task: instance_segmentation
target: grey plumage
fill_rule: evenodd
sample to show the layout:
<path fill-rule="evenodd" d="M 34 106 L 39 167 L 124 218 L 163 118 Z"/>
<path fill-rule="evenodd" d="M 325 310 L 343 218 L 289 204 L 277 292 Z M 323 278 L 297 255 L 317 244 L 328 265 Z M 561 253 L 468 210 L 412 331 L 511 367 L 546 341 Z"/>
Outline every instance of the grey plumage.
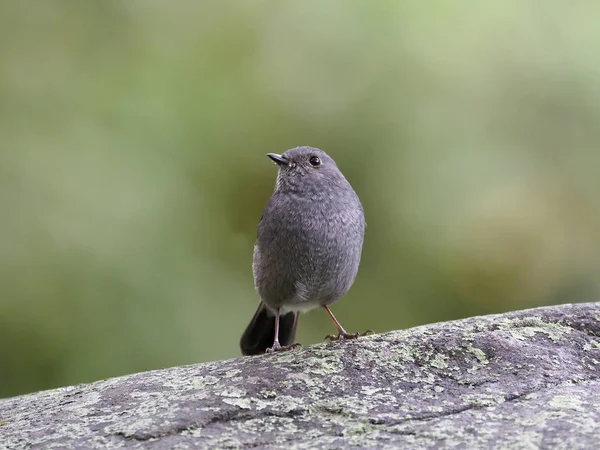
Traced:
<path fill-rule="evenodd" d="M 268 336 L 259 337 L 261 328 L 273 333 L 274 327 L 265 321 L 274 321 L 277 313 L 284 317 L 318 307 L 330 305 L 345 295 L 354 282 L 360 262 L 365 228 L 364 212 L 359 198 L 334 161 L 323 151 L 310 147 L 296 147 L 280 155 L 268 154 L 279 166 L 275 189 L 264 210 L 258 229 L 258 237 L 254 252 L 253 267 L 255 287 L 261 299 L 261 305 L 241 340 L 242 353 L 247 354 L 263 353 L 266 349 L 264 344 L 257 347 L 257 341 L 269 342 Z M 279 323 L 288 322 L 293 329 L 280 328 L 278 337 L 271 334 L 271 339 L 279 337 L 285 347 L 293 342 L 297 317 Z M 336 321 L 341 337 L 356 337 L 345 332 Z M 279 343 L 276 338 L 273 350 L 278 350 Z M 259 314 L 266 307 L 266 314 Z"/>

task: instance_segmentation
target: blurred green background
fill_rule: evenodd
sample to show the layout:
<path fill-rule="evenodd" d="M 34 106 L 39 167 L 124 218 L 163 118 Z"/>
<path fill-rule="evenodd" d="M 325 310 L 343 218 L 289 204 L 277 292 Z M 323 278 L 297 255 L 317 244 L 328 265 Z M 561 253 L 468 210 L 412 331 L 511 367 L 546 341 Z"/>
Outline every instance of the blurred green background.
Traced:
<path fill-rule="evenodd" d="M 352 291 L 332 309 L 349 331 L 373 328 L 379 332 L 468 316 L 551 304 L 599 300 L 600 245 L 600 4 L 592 2 L 526 1 L 306 1 L 3 1 L 0 7 L 0 397 L 156 368 L 238 356 L 238 339 L 259 302 L 253 288 L 251 262 L 257 224 L 274 184 L 276 168 L 264 154 L 302 145 L 318 146 L 332 155 L 363 200 L 368 225 L 361 269 Z M 335 330 L 322 310 L 301 317 L 298 340 L 308 346 Z"/>

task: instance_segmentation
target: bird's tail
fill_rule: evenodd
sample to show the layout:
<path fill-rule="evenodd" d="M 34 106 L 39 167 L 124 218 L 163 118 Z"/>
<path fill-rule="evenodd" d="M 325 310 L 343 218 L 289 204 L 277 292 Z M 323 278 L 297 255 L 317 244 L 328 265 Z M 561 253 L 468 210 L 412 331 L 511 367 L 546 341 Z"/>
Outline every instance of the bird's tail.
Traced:
<path fill-rule="evenodd" d="M 274 341 L 275 327 L 275 314 L 271 311 L 261 302 L 255 314 L 242 336 L 240 342 L 240 348 L 244 356 L 261 354 L 265 353 L 266 349 L 272 347 Z M 280 315 L 279 328 L 279 341 L 282 346 L 290 345 L 294 342 L 299 312 L 290 312 L 284 315 Z"/>

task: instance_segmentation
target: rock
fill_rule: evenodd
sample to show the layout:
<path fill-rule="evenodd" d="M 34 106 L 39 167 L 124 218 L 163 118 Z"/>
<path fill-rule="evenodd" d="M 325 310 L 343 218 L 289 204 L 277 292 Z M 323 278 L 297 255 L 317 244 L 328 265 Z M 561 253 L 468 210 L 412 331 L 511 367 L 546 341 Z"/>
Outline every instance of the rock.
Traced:
<path fill-rule="evenodd" d="M 159 370 L 0 400 L 0 448 L 50 448 L 73 449 L 112 448 L 347 448 L 352 446 L 386 448 L 565 448 L 597 448 L 600 434 L 600 303 L 556 306 L 435 324 L 370 336 L 353 341 L 325 343 L 288 352 Z"/>

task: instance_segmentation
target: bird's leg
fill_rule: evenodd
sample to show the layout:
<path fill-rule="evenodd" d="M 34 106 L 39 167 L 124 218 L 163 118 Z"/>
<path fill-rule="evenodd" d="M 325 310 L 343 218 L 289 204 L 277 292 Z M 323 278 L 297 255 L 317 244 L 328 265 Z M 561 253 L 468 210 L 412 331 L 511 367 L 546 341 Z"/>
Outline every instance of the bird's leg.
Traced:
<path fill-rule="evenodd" d="M 328 335 L 324 338 L 332 341 L 348 339 L 353 339 L 357 338 L 361 336 L 365 336 L 374 333 L 374 331 L 370 329 L 362 333 L 349 333 L 346 331 L 335 317 L 327 305 L 323 305 L 324 309 L 326 310 L 338 329 L 338 335 Z"/>
<path fill-rule="evenodd" d="M 280 314 L 280 310 L 277 308 L 275 316 L 275 324 L 274 341 L 272 347 L 266 349 L 265 353 L 272 353 L 282 351 L 290 350 L 296 348 L 301 345 L 297 343 L 285 346 L 282 346 L 279 341 L 279 330 Z"/>

